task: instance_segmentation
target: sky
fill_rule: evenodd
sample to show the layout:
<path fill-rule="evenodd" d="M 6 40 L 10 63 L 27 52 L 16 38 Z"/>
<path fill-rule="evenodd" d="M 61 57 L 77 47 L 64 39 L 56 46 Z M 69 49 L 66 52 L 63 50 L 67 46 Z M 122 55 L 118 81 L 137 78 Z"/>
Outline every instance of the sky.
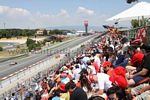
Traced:
<path fill-rule="evenodd" d="M 47 27 L 64 26 L 82 26 L 84 21 L 88 20 L 89 25 L 94 26 L 100 26 L 104 24 L 112 24 L 112 22 L 106 22 L 106 18 L 107 19 L 134 5 L 136 3 L 131 4 L 127 4 L 125 0 L 0 0 L 0 28 L 43 28 Z M 141 1 L 150 2 L 150 0 L 138 0 Z"/>

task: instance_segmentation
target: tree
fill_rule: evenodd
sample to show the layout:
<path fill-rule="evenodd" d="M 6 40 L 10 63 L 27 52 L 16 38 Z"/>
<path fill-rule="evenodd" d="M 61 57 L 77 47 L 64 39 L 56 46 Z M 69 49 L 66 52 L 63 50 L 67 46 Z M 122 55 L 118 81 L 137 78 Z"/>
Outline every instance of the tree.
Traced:
<path fill-rule="evenodd" d="M 55 35 L 54 30 L 50 30 L 49 33 L 49 35 L 54 35 L 54 33 Z"/>
<path fill-rule="evenodd" d="M 62 35 L 63 33 L 63 31 L 61 30 L 56 29 L 54 30 L 49 31 L 50 36 L 51 35 L 55 35 L 53 34 L 58 35 Z"/>
<path fill-rule="evenodd" d="M 0 40 L 3 36 L 3 34 L 0 30 Z"/>
<path fill-rule="evenodd" d="M 140 22 L 136 19 L 132 19 L 131 22 L 132 28 L 136 28 L 140 26 L 139 23 Z"/>
<path fill-rule="evenodd" d="M 22 36 L 27 36 L 26 31 L 24 28 L 22 31 Z"/>
<path fill-rule="evenodd" d="M 12 37 L 12 33 L 10 33 L 10 30 L 5 30 L 6 38 L 11 38 Z"/>
<path fill-rule="evenodd" d="M 29 36 L 27 37 L 31 36 L 34 36 L 35 34 L 35 30 L 23 29 L 0 29 L 0 38 L 9 38 L 14 37 L 25 36 Z"/>
<path fill-rule="evenodd" d="M 46 36 L 48 35 L 47 30 L 44 29 L 43 31 L 43 35 Z"/>
<path fill-rule="evenodd" d="M 37 49 L 36 48 L 36 41 L 29 38 L 28 38 L 26 42 L 27 48 L 28 46 L 29 51 Z"/>
<path fill-rule="evenodd" d="M 32 35 L 31 34 L 29 30 L 26 30 L 26 34 L 28 37 Z"/>
<path fill-rule="evenodd" d="M 150 26 L 150 21 L 148 21 L 147 24 L 147 26 Z"/>
<path fill-rule="evenodd" d="M 149 19 L 142 17 L 143 18 L 139 20 L 135 19 L 132 19 L 131 22 L 132 28 L 143 27 L 147 25 L 149 25 L 150 22 Z"/>
<path fill-rule="evenodd" d="M 35 44 L 36 41 L 29 38 L 28 38 L 26 42 L 27 47 L 28 46 L 32 44 Z"/>
<path fill-rule="evenodd" d="M 41 49 L 42 43 L 38 41 L 37 40 L 37 44 L 36 41 L 29 38 L 28 38 L 26 42 L 26 44 L 28 48 L 29 52 L 31 52 L 31 50 L 36 50 L 39 49 L 37 50 Z"/>

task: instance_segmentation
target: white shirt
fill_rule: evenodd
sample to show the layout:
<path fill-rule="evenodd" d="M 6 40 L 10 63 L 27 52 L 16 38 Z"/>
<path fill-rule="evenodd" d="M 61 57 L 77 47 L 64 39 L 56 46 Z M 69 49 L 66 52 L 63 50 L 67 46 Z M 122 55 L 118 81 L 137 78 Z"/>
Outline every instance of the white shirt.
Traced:
<path fill-rule="evenodd" d="M 80 74 L 78 74 L 82 71 L 81 70 L 80 68 L 77 68 L 73 70 L 73 75 L 75 79 L 75 80 L 79 80 L 80 76 Z"/>
<path fill-rule="evenodd" d="M 85 57 L 81 60 L 85 63 L 86 63 L 91 60 L 90 59 L 89 57 Z"/>
<path fill-rule="evenodd" d="M 129 42 L 125 42 L 127 43 L 124 43 L 122 49 L 123 51 L 127 51 L 128 50 L 128 46 L 130 46 Z"/>
<path fill-rule="evenodd" d="M 94 63 L 95 61 L 100 68 L 100 66 L 101 62 L 99 57 L 95 56 L 94 59 Z"/>
<path fill-rule="evenodd" d="M 104 73 L 97 73 L 98 81 L 97 85 L 98 83 L 98 87 L 99 89 L 103 89 L 103 90 L 107 91 L 107 88 L 108 90 L 111 86 L 112 88 L 112 83 L 109 79 L 110 76 Z"/>
<path fill-rule="evenodd" d="M 90 68 L 91 74 L 96 74 L 96 71 L 94 66 L 90 65 L 87 67 Z"/>
<path fill-rule="evenodd" d="M 110 47 L 112 47 L 114 51 L 114 46 L 113 44 L 112 44 L 110 44 Z"/>

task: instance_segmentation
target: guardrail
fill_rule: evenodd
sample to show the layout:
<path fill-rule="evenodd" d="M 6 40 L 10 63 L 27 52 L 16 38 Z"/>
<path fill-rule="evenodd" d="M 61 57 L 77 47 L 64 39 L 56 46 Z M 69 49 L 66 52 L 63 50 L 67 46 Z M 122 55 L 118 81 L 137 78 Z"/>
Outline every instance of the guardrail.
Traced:
<path fill-rule="evenodd" d="M 37 76 L 42 76 L 42 78 L 45 74 L 47 76 L 53 73 L 55 70 L 56 69 L 64 64 L 69 60 L 70 60 L 78 53 L 82 53 L 84 52 L 86 47 L 89 47 L 90 42 L 95 38 L 91 38 L 91 39 L 73 48 L 68 52 L 69 56 L 66 57 L 67 54 L 61 54 L 60 58 L 56 59 L 54 55 L 50 57 L 36 63 L 27 67 L 16 72 L 1 79 L 0 80 L 0 99 L 5 99 L 3 98 L 11 95 L 11 93 L 16 92 L 19 94 L 21 100 L 23 99 L 23 90 L 25 85 L 29 87 L 32 83 L 32 79 Z M 81 48 L 81 45 L 85 45 L 85 44 L 87 45 L 83 48 Z"/>

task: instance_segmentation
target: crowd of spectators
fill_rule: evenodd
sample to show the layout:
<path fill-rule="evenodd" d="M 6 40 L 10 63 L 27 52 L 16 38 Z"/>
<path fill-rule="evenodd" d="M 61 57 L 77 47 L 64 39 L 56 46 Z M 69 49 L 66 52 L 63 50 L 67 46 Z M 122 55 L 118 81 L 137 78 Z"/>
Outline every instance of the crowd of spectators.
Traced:
<path fill-rule="evenodd" d="M 109 34 L 101 37 L 100 41 L 91 46 L 87 49 L 85 53 L 79 54 L 75 56 L 73 60 L 71 60 L 62 66 L 58 69 L 51 75 L 45 77 L 37 83 L 35 89 L 34 94 L 29 92 L 25 94 L 24 100 L 147 100 L 150 95 L 149 75 L 150 75 L 150 47 L 142 42 L 140 39 L 134 40 L 129 41 L 127 37 L 119 35 L 112 36 Z M 11 100 L 17 100 L 14 93 Z"/>

